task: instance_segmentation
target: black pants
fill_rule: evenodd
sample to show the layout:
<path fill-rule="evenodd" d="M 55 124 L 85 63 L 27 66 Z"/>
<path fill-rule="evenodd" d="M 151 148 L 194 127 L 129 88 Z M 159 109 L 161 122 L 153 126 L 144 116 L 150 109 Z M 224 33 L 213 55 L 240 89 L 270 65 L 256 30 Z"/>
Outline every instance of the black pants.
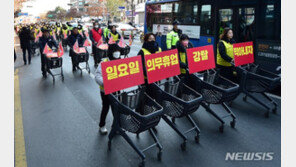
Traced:
<path fill-rule="evenodd" d="M 106 96 L 104 92 L 100 92 L 102 101 L 102 108 L 101 113 L 99 126 L 101 127 L 105 126 L 107 114 L 108 114 L 110 106 L 110 102 L 107 94 Z"/>
<path fill-rule="evenodd" d="M 40 59 L 41 57 L 41 67 L 42 75 L 46 75 L 47 71 L 46 62 L 47 64 L 46 55 L 45 54 L 41 54 Z"/>
<path fill-rule="evenodd" d="M 97 65 L 99 62 L 97 50 L 95 45 L 92 45 L 92 51 L 94 60 L 94 64 Z"/>
<path fill-rule="evenodd" d="M 29 45 L 24 46 L 22 48 L 23 56 L 23 60 L 26 64 L 27 61 L 26 56 L 26 50 L 28 53 L 28 60 L 30 64 L 31 60 L 31 46 Z"/>
<path fill-rule="evenodd" d="M 230 66 L 230 67 L 225 66 L 221 66 L 217 65 L 220 75 L 223 77 L 236 83 L 238 82 L 238 80 L 236 76 L 235 77 L 233 73 L 235 70 L 234 71 L 234 67 Z"/>
<path fill-rule="evenodd" d="M 77 67 L 79 63 L 78 62 L 76 53 L 74 53 L 74 52 L 71 48 L 70 53 L 70 55 L 69 55 L 71 58 L 72 63 L 72 67 L 73 69 Z"/>

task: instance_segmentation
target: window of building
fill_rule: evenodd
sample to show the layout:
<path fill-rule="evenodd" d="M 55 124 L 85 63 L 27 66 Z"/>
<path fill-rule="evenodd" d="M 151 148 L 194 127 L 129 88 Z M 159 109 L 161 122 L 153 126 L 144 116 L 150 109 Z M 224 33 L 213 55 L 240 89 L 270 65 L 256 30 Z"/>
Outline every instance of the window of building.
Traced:
<path fill-rule="evenodd" d="M 274 39 L 275 35 L 275 20 L 274 15 L 275 13 L 274 6 L 272 3 L 271 5 L 267 5 L 266 7 L 264 20 L 265 22 L 265 31 L 263 31 L 264 35 L 264 38 L 267 39 Z"/>
<path fill-rule="evenodd" d="M 212 20 L 211 13 L 211 5 L 202 5 L 201 8 L 200 20 L 201 30 L 201 34 L 204 35 L 208 35 L 212 34 L 213 30 Z"/>
<path fill-rule="evenodd" d="M 176 2 L 174 5 L 174 10 L 173 14 L 174 18 L 173 20 L 176 20 L 180 22 L 180 24 L 190 25 L 191 24 L 197 24 L 197 18 L 198 10 L 198 6 L 196 1 L 183 1 L 181 2 Z"/>

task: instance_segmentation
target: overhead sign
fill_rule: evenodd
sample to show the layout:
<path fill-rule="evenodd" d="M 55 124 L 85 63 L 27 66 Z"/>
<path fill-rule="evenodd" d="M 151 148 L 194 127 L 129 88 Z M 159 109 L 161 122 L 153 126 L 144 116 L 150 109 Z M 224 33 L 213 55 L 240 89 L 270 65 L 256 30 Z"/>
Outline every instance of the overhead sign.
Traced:
<path fill-rule="evenodd" d="M 187 34 L 190 38 L 200 39 L 200 26 L 196 25 L 178 25 L 178 28 L 181 29 L 183 34 Z M 172 25 L 160 24 L 153 24 L 153 30 L 152 30 L 154 34 L 159 33 L 157 34 L 167 35 L 173 28 L 173 26 Z"/>
<path fill-rule="evenodd" d="M 117 8 L 121 9 L 125 9 L 125 7 L 124 6 L 120 6 Z"/>
<path fill-rule="evenodd" d="M 103 62 L 101 66 L 102 70 L 104 87 L 105 94 L 108 94 L 124 89 L 134 86 L 139 85 L 144 83 L 144 77 L 143 72 L 142 61 L 141 56 L 137 56 L 133 57 L 122 59 L 105 62 Z"/>
<path fill-rule="evenodd" d="M 177 48 L 173 50 L 171 50 L 153 54 L 147 55 L 145 57 L 145 66 L 147 74 L 148 82 L 149 84 L 163 79 L 178 75 L 180 74 L 180 68 L 178 54 Z"/>
<path fill-rule="evenodd" d="M 18 16 L 28 16 L 28 13 L 20 13 L 22 12 L 18 13 Z"/>
<path fill-rule="evenodd" d="M 189 72 L 190 74 L 206 70 L 210 69 L 215 68 L 215 60 L 214 56 L 213 45 L 210 45 L 206 46 L 198 47 L 187 49 L 187 57 Z"/>
<path fill-rule="evenodd" d="M 251 63 L 254 63 L 254 55 L 253 42 L 245 42 L 243 43 L 239 43 L 233 44 L 234 58 L 234 60 L 235 66 L 239 66 Z"/>

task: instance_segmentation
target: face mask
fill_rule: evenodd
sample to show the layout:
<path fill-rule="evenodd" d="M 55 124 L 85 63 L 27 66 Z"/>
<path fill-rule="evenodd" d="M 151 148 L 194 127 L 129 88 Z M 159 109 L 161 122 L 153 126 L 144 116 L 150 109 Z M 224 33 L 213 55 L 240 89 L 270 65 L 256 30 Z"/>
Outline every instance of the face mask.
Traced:
<path fill-rule="evenodd" d="M 182 41 L 182 45 L 185 47 L 187 47 L 189 42 L 190 41 L 185 40 L 187 41 Z"/>
<path fill-rule="evenodd" d="M 156 46 L 155 41 L 148 41 L 147 44 L 148 47 L 152 47 Z"/>
<path fill-rule="evenodd" d="M 117 51 L 113 53 L 113 58 L 117 59 L 120 58 L 120 53 L 121 52 Z"/>
<path fill-rule="evenodd" d="M 97 29 L 100 27 L 97 25 L 93 26 Z"/>

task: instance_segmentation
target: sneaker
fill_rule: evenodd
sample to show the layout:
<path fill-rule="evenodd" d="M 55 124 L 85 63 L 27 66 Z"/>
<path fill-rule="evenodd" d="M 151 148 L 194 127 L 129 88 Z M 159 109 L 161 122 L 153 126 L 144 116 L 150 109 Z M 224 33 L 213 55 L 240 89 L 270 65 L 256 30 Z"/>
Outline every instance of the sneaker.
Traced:
<path fill-rule="evenodd" d="M 104 127 L 100 127 L 99 130 L 101 134 L 106 135 L 108 133 L 108 129 L 107 131 L 106 126 L 102 126 Z"/>

